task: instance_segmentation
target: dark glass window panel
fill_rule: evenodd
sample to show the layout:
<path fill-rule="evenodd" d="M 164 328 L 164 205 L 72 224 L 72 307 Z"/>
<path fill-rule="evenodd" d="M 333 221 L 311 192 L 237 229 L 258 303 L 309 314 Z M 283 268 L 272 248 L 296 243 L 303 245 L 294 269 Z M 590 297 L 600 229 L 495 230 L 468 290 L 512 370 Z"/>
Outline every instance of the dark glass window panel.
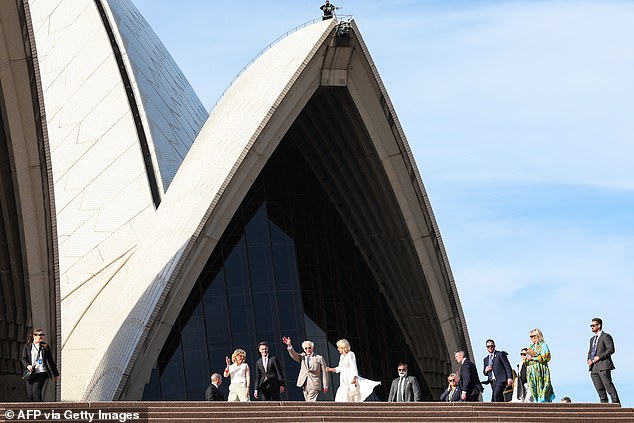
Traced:
<path fill-rule="evenodd" d="M 262 204 L 246 226 L 247 241 L 249 246 L 261 245 L 259 246 L 268 245 L 267 219 L 266 208 L 264 204 Z"/>
<path fill-rule="evenodd" d="M 204 294 L 203 302 L 204 300 L 205 320 L 207 341 L 209 344 L 222 345 L 227 345 L 231 343 L 229 318 L 227 307 L 227 300 L 224 283 L 223 272 L 219 272 L 211 285 Z"/>
<path fill-rule="evenodd" d="M 233 352 L 230 348 L 226 347 L 227 344 L 222 345 L 216 344 L 207 344 L 209 362 L 208 366 L 209 370 L 208 374 L 218 373 L 222 375 L 225 367 L 226 367 L 225 357 L 231 358 L 231 353 Z"/>
<path fill-rule="evenodd" d="M 251 311 L 250 309 L 251 305 L 250 296 L 246 295 L 233 295 L 229 297 L 229 308 L 232 332 L 231 331 L 232 340 L 235 345 L 239 345 L 243 347 L 250 341 L 249 337 L 250 333 L 249 326 L 246 321 L 247 320 L 247 316 Z"/>
<path fill-rule="evenodd" d="M 202 304 L 200 304 L 192 314 L 181 332 L 181 338 L 185 376 L 187 387 L 187 399 L 193 400 L 196 399 L 203 400 L 204 389 L 208 386 L 207 357 L 207 346 L 203 316 L 202 311 Z"/>
<path fill-rule="evenodd" d="M 145 389 L 143 393 L 142 400 L 144 401 L 161 400 L 160 384 L 159 373 L 157 368 L 153 368 L 151 373 L 150 380 Z"/>
<path fill-rule="evenodd" d="M 249 290 L 248 281 L 248 265 L 245 244 L 244 236 L 242 236 L 234 247 L 229 253 L 225 262 L 224 268 L 227 291 L 229 296 L 234 295 L 240 295 Z"/>
<path fill-rule="evenodd" d="M 258 357 L 257 341 L 268 340 L 272 352 L 282 360 L 288 390 L 282 399 L 303 400 L 301 390 L 295 386 L 299 364 L 292 360 L 280 340 L 282 336 L 289 336 L 300 351 L 302 340 L 311 339 L 330 365 L 337 365 L 339 356 L 334 343 L 341 338 L 348 338 L 356 355 L 360 372 L 365 377 L 380 381 L 388 389 L 399 361 L 409 361 L 411 374 L 420 376 L 416 363 L 383 299 L 375 279 L 349 233 L 347 227 L 323 189 L 324 175 L 318 181 L 292 139 L 287 136 L 270 159 L 229 224 L 199 278 L 160 354 L 155 374 L 146 388 L 145 396 L 164 399 L 200 399 L 209 383 L 209 372 L 223 373 L 225 357 L 238 347 L 247 350 L 247 362 L 253 367 Z M 229 381 L 225 379 L 220 389 L 227 393 Z M 422 386 L 427 400 L 431 399 L 427 386 Z M 335 389 L 321 399 L 331 399 Z M 200 330 L 198 338 L 190 335 Z M 330 382 L 337 384 L 336 375 Z"/>
<path fill-rule="evenodd" d="M 179 346 L 176 351 L 171 360 L 165 363 L 163 372 L 160 375 L 160 384 L 161 400 L 176 400 L 186 398 L 184 372 L 182 356 L 180 346 Z"/>
<path fill-rule="evenodd" d="M 273 266 L 270 246 L 268 245 L 257 245 L 249 246 L 248 249 L 249 267 L 252 291 L 256 294 L 261 293 L 272 293 L 274 290 L 274 285 Z"/>

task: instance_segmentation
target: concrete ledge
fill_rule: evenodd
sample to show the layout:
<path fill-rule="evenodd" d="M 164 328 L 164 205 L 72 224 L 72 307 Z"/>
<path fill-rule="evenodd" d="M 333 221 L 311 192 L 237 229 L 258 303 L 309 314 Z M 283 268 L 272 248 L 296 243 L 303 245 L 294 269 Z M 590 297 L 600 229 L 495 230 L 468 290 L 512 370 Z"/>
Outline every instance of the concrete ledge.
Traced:
<path fill-rule="evenodd" d="M 4 417 L 6 410 L 16 411 L 36 408 L 43 411 L 82 410 L 93 412 L 100 410 L 104 412 L 138 412 L 140 416 L 139 422 L 233 422 L 250 421 L 273 422 L 425 422 L 508 422 L 537 423 L 550 422 L 565 423 L 580 422 L 584 423 L 597 422 L 634 422 L 634 408 L 622 408 L 617 404 L 604 404 L 582 403 L 569 404 L 555 403 L 550 404 L 484 403 L 441 403 L 437 402 L 403 403 L 398 404 L 381 402 L 363 403 L 341 403 L 323 402 L 315 403 L 293 402 L 261 402 L 239 403 L 217 402 L 140 402 L 136 402 L 18 403 L 0 403 L 0 416 Z M 51 421 L 44 419 L 28 419 L 32 421 Z"/>

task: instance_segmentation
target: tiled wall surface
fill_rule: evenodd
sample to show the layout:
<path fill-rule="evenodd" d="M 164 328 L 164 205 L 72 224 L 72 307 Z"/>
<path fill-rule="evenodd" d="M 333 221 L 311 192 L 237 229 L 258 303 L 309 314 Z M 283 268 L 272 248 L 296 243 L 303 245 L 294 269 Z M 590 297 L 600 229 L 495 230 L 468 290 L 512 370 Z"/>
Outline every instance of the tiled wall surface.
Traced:
<path fill-rule="evenodd" d="M 134 250 L 155 213 L 137 130 L 112 46 L 94 0 L 30 0 L 29 4 L 36 42 L 51 151 L 58 230 L 63 351 L 70 334 L 113 276 L 118 272 Z M 162 197 L 162 186 L 167 187 L 208 115 L 201 103 L 160 42 L 128 0 L 101 0 L 122 53 L 140 111 Z M 74 385 L 68 378 L 62 389 Z M 63 365 L 69 362 L 63 353 Z"/>

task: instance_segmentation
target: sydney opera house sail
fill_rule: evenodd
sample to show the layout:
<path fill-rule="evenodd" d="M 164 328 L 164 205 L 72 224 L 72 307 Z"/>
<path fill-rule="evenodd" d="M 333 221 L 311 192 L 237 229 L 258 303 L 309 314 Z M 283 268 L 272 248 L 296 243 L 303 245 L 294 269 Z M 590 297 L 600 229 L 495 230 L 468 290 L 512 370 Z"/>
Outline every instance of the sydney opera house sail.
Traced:
<path fill-rule="evenodd" d="M 11 345 L 10 353 L 3 353 L 0 378 L 10 384 L 0 395 L 20 399 L 19 354 L 28 328 L 46 327 L 64 377 L 47 395 L 67 400 L 165 399 L 202 400 L 209 373 L 223 369 L 225 356 L 237 347 L 247 350 L 247 361 L 255 364 L 258 341 L 267 340 L 283 364 L 288 388 L 285 399 L 300 399 L 300 390 L 292 388 L 298 369 L 278 340 L 289 335 L 296 346 L 310 338 L 329 363 L 337 363 L 336 340 L 347 337 L 359 359 L 360 372 L 388 388 L 398 361 L 406 361 L 421 382 L 424 399 L 432 400 L 443 390 L 454 350 L 471 350 L 467 328 L 440 234 L 412 152 L 368 50 L 354 21 L 327 20 L 305 25 L 273 45 L 238 77 L 208 116 L 191 87 L 156 36 L 129 0 L 13 0 L 0 3 L 2 106 L 0 258 L 3 298 L 15 298 L 16 307 L 3 306 L 0 317 L 1 341 Z"/>

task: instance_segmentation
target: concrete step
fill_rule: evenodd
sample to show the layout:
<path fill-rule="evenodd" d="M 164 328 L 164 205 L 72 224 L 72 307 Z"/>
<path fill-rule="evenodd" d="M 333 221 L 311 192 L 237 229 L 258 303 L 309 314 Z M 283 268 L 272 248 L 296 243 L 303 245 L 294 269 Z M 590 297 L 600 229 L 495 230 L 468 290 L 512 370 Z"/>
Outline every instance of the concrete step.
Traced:
<path fill-rule="evenodd" d="M 14 413 L 35 410 L 58 413 L 59 418 L 53 419 L 49 416 L 30 414 L 28 420 L 33 422 L 70 421 L 65 413 L 77 413 L 78 421 L 87 421 L 90 412 L 94 422 L 117 422 L 121 413 L 137 413 L 138 419 L 131 422 L 166 423 L 200 422 L 229 423 L 250 421 L 267 422 L 300 422 L 304 423 L 319 422 L 384 422 L 388 423 L 407 422 L 466 422 L 577 423 L 603 422 L 608 423 L 634 423 L 634 408 L 622 408 L 617 404 L 563 403 L 541 404 L 498 403 L 440 403 L 436 402 L 414 403 L 343 403 L 321 402 L 316 403 L 294 402 L 261 402 L 239 403 L 217 402 L 160 402 L 23 403 L 0 403 L 0 421 L 11 421 L 18 420 L 15 413 L 12 419 L 5 418 L 5 410 Z M 99 411 L 112 414 L 109 419 L 97 419 Z"/>

